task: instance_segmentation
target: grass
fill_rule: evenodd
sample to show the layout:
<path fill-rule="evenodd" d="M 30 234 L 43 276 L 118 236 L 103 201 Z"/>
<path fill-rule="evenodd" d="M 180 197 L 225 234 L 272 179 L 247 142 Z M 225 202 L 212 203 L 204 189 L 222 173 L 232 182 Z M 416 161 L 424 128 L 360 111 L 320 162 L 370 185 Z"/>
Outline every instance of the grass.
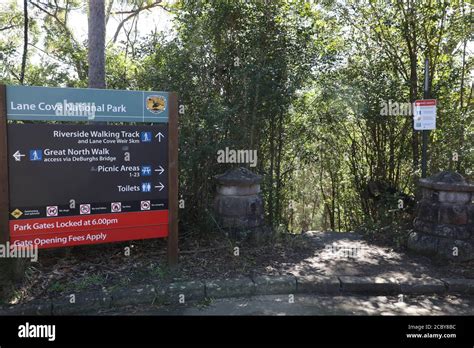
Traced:
<path fill-rule="evenodd" d="M 213 299 L 209 297 L 206 297 L 202 300 L 198 301 L 195 305 L 197 308 L 202 309 L 203 309 L 209 306 L 213 303 Z"/>
<path fill-rule="evenodd" d="M 84 290 L 90 287 L 95 286 L 102 285 L 106 282 L 103 276 L 99 274 L 93 274 L 89 276 L 86 276 L 80 280 L 76 285 L 75 283 L 74 289 L 79 290 Z"/>
<path fill-rule="evenodd" d="M 159 265 L 154 265 L 153 263 L 149 265 L 150 271 L 149 269 L 149 274 L 153 276 L 153 277 L 157 277 L 161 280 L 163 280 L 167 278 L 170 274 L 168 267 L 162 267 Z"/>
<path fill-rule="evenodd" d="M 62 282 L 56 281 L 50 285 L 48 290 L 51 292 L 58 292 L 56 293 L 65 292 L 67 289 L 68 291 L 68 286 Z"/>
<path fill-rule="evenodd" d="M 85 290 L 91 287 L 102 285 L 106 282 L 103 276 L 99 274 L 93 274 L 84 277 L 76 283 L 68 284 L 60 281 L 56 281 L 51 284 L 48 289 L 49 292 L 61 293 L 65 292 L 78 291 Z"/>

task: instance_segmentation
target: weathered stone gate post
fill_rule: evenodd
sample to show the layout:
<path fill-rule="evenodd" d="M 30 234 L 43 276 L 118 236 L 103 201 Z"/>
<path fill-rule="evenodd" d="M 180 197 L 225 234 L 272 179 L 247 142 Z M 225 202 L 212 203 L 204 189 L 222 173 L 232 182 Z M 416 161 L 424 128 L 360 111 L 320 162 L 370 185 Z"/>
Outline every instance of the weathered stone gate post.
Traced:
<path fill-rule="evenodd" d="M 262 177 L 245 168 L 239 168 L 230 170 L 223 174 L 215 177 L 217 184 L 217 195 L 214 202 L 214 208 L 220 225 L 226 231 L 227 235 L 238 239 L 253 238 L 259 239 L 263 234 L 267 234 L 268 230 L 264 225 L 264 205 L 260 190 L 260 184 Z"/>
<path fill-rule="evenodd" d="M 412 250 L 458 261 L 466 261 L 474 259 L 474 185 L 469 183 L 459 173 L 444 171 L 425 179 L 420 179 L 419 185 L 422 190 L 422 198 L 417 209 L 417 216 L 414 221 L 414 231 L 409 235 L 408 246 Z"/>

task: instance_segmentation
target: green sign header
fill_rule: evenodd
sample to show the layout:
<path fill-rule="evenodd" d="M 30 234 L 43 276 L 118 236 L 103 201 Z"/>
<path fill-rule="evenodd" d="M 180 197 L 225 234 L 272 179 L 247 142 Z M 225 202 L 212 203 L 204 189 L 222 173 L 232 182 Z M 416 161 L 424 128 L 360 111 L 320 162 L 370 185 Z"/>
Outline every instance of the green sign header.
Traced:
<path fill-rule="evenodd" d="M 12 120 L 64 121 L 128 122 L 168 122 L 168 92 L 135 91 L 96 89 L 38 87 L 24 86 L 7 86 L 6 90 L 7 98 L 7 119 Z"/>

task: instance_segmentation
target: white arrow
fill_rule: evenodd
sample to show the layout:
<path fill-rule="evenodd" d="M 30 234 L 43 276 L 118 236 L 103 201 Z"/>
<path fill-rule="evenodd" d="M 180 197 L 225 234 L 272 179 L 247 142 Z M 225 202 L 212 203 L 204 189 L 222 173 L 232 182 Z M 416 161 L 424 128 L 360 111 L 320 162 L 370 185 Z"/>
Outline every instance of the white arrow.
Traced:
<path fill-rule="evenodd" d="M 14 157 L 16 161 L 21 161 L 21 157 L 24 157 L 25 155 L 26 154 L 21 154 L 19 150 L 18 150 L 13 154 L 13 158 Z"/>
<path fill-rule="evenodd" d="M 162 191 L 165 186 L 160 182 L 160 186 L 155 186 L 155 188 L 158 188 L 160 192 L 161 191 Z"/>
<path fill-rule="evenodd" d="M 160 175 L 164 172 L 164 168 L 160 165 L 159 167 L 161 167 L 159 169 L 155 169 L 155 171 L 159 172 L 159 176 Z"/>
<path fill-rule="evenodd" d="M 154 137 L 159 139 L 158 140 L 160 143 L 163 136 L 164 139 L 164 135 L 160 132 Z"/>

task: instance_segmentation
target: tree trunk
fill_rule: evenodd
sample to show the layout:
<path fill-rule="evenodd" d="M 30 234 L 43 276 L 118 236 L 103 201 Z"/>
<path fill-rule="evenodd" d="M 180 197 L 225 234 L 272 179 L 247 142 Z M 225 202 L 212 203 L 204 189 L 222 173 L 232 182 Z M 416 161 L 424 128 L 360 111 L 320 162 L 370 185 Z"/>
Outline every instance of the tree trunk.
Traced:
<path fill-rule="evenodd" d="M 89 0 L 88 34 L 88 62 L 89 66 L 88 75 L 89 82 L 88 83 L 89 88 L 106 88 L 105 77 L 105 7 L 104 0 Z"/>
<path fill-rule="evenodd" d="M 23 85 L 24 81 L 26 65 L 28 46 L 28 27 L 29 23 L 28 12 L 28 1 L 24 0 L 24 46 L 23 51 L 21 68 L 20 77 L 20 84 Z"/>
<path fill-rule="evenodd" d="M 278 126 L 277 124 L 278 130 L 277 146 L 276 163 L 276 182 L 275 197 L 276 201 L 275 208 L 275 214 L 274 219 L 275 217 L 277 223 L 280 224 L 282 216 L 281 211 L 281 194 L 282 186 L 281 167 L 281 163 L 283 147 L 283 113 L 280 112 L 278 120 Z"/>
<path fill-rule="evenodd" d="M 269 185 L 268 189 L 269 195 L 268 206 L 269 215 L 269 219 L 271 226 L 275 226 L 274 215 L 274 187 L 273 189 L 274 182 L 274 177 L 275 153 L 275 118 L 273 115 L 270 120 L 270 152 Z"/>

